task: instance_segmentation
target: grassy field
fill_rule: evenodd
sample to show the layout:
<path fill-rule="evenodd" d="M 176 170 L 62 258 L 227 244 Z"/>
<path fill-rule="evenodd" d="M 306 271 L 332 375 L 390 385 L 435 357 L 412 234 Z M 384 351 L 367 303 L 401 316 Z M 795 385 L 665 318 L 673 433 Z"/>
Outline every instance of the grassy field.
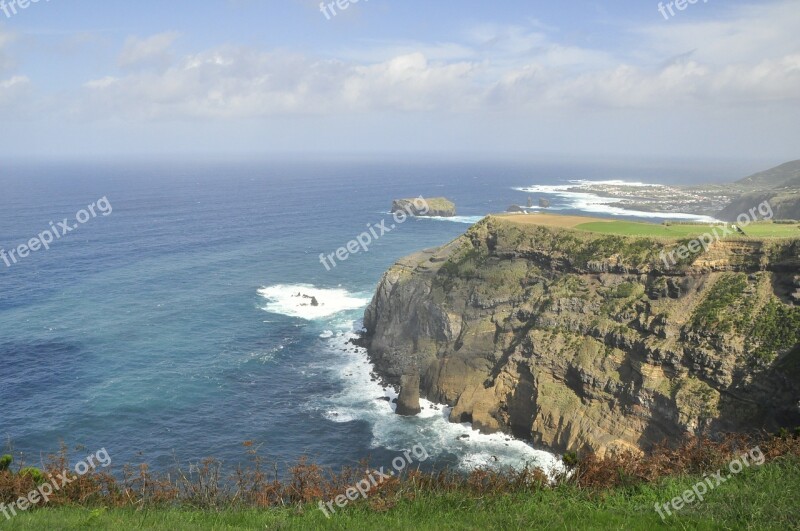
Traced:
<path fill-rule="evenodd" d="M 631 236 L 641 236 L 677 239 L 694 238 L 713 231 L 714 226 L 706 224 L 676 224 L 668 225 L 653 223 L 625 221 L 576 216 L 564 216 L 552 214 L 531 214 L 529 215 L 502 215 L 498 217 L 504 220 L 526 225 L 538 225 L 552 227 L 569 228 L 594 233 Z M 748 225 L 744 230 L 747 237 L 756 238 L 800 238 L 800 224 L 776 224 L 765 222 L 759 222 Z M 738 234 L 724 235 L 724 239 L 744 237 Z M 719 228 L 717 232 L 723 236 L 723 231 Z"/>
<path fill-rule="evenodd" d="M 643 223 L 623 221 L 614 221 L 610 222 L 592 222 L 576 225 L 576 229 L 591 232 L 607 234 L 660 237 L 680 239 L 697 237 L 706 233 L 712 233 L 714 227 L 706 224 L 692 225 L 668 225 L 649 223 Z M 755 223 L 743 228 L 747 238 L 783 238 L 800 237 L 800 225 L 761 223 Z M 725 239 L 746 237 L 737 233 L 725 235 Z M 723 235 L 722 229 L 718 228 L 716 233 Z"/>
<path fill-rule="evenodd" d="M 692 503 L 663 521 L 653 508 L 655 504 L 669 502 L 703 478 L 699 476 L 668 478 L 653 485 L 647 484 L 592 493 L 572 486 L 544 489 L 531 494 L 485 496 L 478 499 L 459 494 L 436 495 L 420 492 L 413 501 L 401 501 L 394 507 L 375 510 L 363 502 L 346 508 L 328 520 L 315 506 L 287 509 L 205 511 L 186 509 L 152 509 L 136 511 L 130 509 L 76 508 L 41 509 L 4 522 L 0 516 L 0 528 L 15 530 L 42 529 L 113 529 L 117 530 L 138 529 L 158 530 L 197 529 L 400 530 L 457 530 L 600 529 L 800 529 L 800 505 L 796 502 L 800 491 L 800 458 L 785 457 L 759 467 L 748 468 L 707 493 L 704 501 Z"/>

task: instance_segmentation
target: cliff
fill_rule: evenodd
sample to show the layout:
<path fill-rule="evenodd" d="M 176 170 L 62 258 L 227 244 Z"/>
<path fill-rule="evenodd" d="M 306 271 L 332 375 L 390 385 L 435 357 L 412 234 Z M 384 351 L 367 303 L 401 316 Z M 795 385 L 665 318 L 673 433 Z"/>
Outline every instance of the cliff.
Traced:
<path fill-rule="evenodd" d="M 628 449 L 644 450 L 659 442 L 676 443 L 683 435 L 800 425 L 800 309 L 791 299 L 800 288 L 800 241 L 783 239 L 722 241 L 682 263 L 668 269 L 658 255 L 686 242 L 598 234 L 515 222 L 513 217 L 488 217 L 450 244 L 400 260 L 385 274 L 365 315 L 365 341 L 379 376 L 396 385 L 404 375 L 420 374 L 420 395 L 452 406 L 451 421 L 468 421 L 483 432 L 507 432 L 557 450 L 612 452 Z"/>

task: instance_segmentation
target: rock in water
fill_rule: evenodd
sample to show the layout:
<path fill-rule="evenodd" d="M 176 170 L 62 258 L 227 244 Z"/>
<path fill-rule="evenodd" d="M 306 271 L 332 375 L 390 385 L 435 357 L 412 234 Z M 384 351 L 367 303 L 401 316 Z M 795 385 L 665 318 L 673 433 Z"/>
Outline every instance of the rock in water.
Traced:
<path fill-rule="evenodd" d="M 452 217 L 456 215 L 456 207 L 454 203 L 445 198 L 424 198 L 420 197 L 415 199 L 400 199 L 393 201 L 391 209 L 391 214 L 400 213 L 409 214 L 418 217 Z"/>
<path fill-rule="evenodd" d="M 539 201 L 539 206 L 542 208 L 548 208 L 552 205 L 551 204 L 549 200 L 544 198 L 540 198 Z"/>
<path fill-rule="evenodd" d="M 418 371 L 408 375 L 401 376 L 401 384 L 399 396 L 396 409 L 396 414 L 404 416 L 415 416 L 421 412 L 420 403 L 420 377 Z"/>

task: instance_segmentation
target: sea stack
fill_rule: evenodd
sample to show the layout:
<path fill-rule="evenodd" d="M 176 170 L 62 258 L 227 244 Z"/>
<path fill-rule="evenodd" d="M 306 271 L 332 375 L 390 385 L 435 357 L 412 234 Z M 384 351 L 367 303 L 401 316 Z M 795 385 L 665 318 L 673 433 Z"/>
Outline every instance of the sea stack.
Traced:
<path fill-rule="evenodd" d="M 452 217 L 456 215 L 456 205 L 451 201 L 443 197 L 431 198 L 424 198 L 420 197 L 415 199 L 400 199 L 394 200 L 391 209 L 391 213 L 403 212 L 418 217 Z"/>
<path fill-rule="evenodd" d="M 401 377 L 400 393 L 397 401 L 396 414 L 404 416 L 415 416 L 421 412 L 420 403 L 420 374 L 416 371 L 411 374 L 405 375 Z"/>

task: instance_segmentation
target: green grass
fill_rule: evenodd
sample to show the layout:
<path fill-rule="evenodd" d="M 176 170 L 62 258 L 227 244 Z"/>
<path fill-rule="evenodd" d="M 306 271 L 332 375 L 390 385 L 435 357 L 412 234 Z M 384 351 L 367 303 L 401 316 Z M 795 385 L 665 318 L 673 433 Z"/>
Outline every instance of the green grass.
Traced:
<path fill-rule="evenodd" d="M 592 222 L 576 225 L 576 229 L 588 232 L 629 236 L 641 236 L 658 237 L 674 239 L 695 238 L 706 233 L 712 233 L 714 227 L 706 224 L 688 225 L 680 224 L 668 225 L 650 223 L 623 221 L 614 221 L 612 222 Z M 743 229 L 748 237 L 767 238 L 781 238 L 800 237 L 800 225 L 761 223 L 754 223 Z M 724 238 L 741 238 L 741 235 L 730 234 Z M 722 235 L 722 229 L 717 229 L 718 234 Z"/>
<path fill-rule="evenodd" d="M 187 529 L 252 529 L 431 530 L 614 529 L 792 529 L 800 525 L 800 505 L 796 502 L 800 487 L 800 459 L 787 457 L 762 466 L 749 468 L 707 493 L 704 501 L 692 503 L 663 522 L 653 508 L 656 503 L 664 503 L 678 496 L 700 480 L 700 476 L 669 478 L 654 485 L 641 485 L 592 493 L 567 486 L 537 491 L 528 495 L 498 495 L 474 499 L 462 494 L 439 495 L 421 492 L 414 501 L 402 502 L 386 512 L 374 512 L 365 503 L 355 504 L 328 519 L 315 507 L 255 510 L 228 510 L 217 512 L 186 509 L 151 509 L 137 512 L 129 509 L 94 509 L 72 508 L 43 509 L 19 516 L 8 522 L 0 520 L 0 528 L 13 530 L 34 529 L 113 529 L 118 530 L 137 529 L 160 530 Z"/>
<path fill-rule="evenodd" d="M 714 329 L 724 332 L 729 332 L 734 324 L 731 316 L 737 317 L 738 314 L 729 310 L 731 305 L 742 302 L 744 292 L 748 285 L 746 274 L 739 273 L 737 274 L 727 274 L 721 277 L 712 287 L 701 303 L 697 307 L 692 317 L 692 324 L 699 329 Z"/>
<path fill-rule="evenodd" d="M 780 351 L 789 349 L 800 343 L 800 308 L 792 307 L 782 304 L 776 299 L 772 299 L 756 318 L 752 331 L 748 338 L 748 347 L 753 350 L 754 355 L 765 361 L 773 361 Z M 759 346 L 753 349 L 753 342 Z"/>

